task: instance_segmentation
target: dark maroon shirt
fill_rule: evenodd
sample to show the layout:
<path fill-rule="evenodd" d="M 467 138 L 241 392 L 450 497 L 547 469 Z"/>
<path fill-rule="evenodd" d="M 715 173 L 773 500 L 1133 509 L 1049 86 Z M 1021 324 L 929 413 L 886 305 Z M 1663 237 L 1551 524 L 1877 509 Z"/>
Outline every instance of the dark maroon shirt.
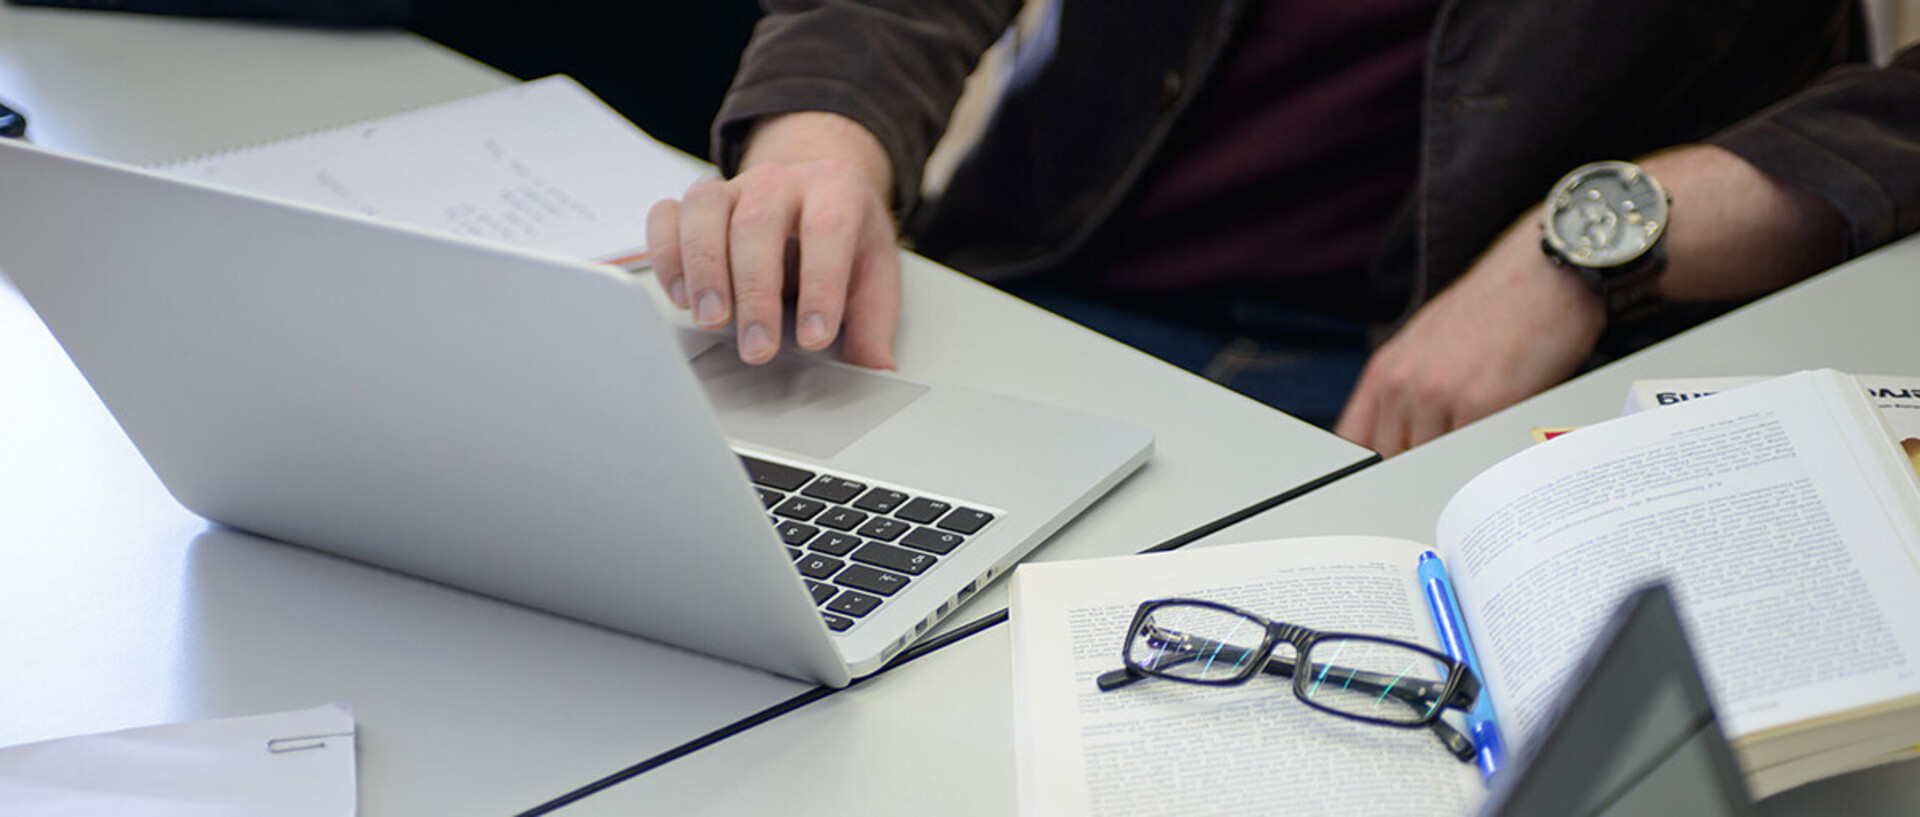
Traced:
<path fill-rule="evenodd" d="M 1421 88 L 1426 50 L 1439 0 L 1259 0 L 1221 63 L 1127 203 L 1071 266 L 1073 275 L 1110 293 L 1140 295 L 1201 290 L 1266 295 L 1318 311 L 1354 315 L 1360 304 L 1366 265 L 1414 183 L 1418 148 Z"/>

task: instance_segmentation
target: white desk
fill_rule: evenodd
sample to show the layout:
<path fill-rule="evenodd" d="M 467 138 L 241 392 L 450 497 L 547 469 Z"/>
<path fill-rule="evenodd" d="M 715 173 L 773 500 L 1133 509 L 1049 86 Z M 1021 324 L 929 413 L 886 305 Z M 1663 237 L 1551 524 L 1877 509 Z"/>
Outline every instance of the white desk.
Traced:
<path fill-rule="evenodd" d="M 999 627 L 898 669 L 882 683 L 858 687 L 596 795 L 563 814 L 623 814 L 644 811 L 693 815 L 771 813 L 783 804 L 803 804 L 802 812 L 842 815 L 1010 815 L 1015 809 L 1012 697 L 1007 627 Z M 1431 542 L 1433 526 L 1446 499 L 1472 475 L 1530 444 L 1532 427 L 1587 424 L 1618 415 L 1629 383 L 1637 378 L 1778 373 L 1823 365 L 1862 373 L 1907 374 L 1919 367 L 1920 324 L 1911 319 L 1911 305 L 1920 301 L 1920 238 L 1913 238 L 1584 377 L 1415 450 L 1199 541 L 1193 546 L 1316 534 L 1379 534 Z M 1909 762 L 1809 785 L 1767 801 L 1770 812 L 1782 814 L 1910 815 L 1920 812 L 1920 764 Z"/>
<path fill-rule="evenodd" d="M 297 708 L 335 700 L 354 706 L 360 724 L 361 805 L 365 814 L 504 813 L 534 806 L 806 690 L 797 683 L 208 525 L 173 503 L 18 294 L 0 286 L 0 552 L 0 701 L 0 745 L 144 724 Z M 414 36 L 390 32 L 342 32 L 0 6 L 0 95 L 26 110 L 34 140 L 53 147 L 132 162 L 153 162 L 288 135 L 496 87 L 508 79 Z M 911 261 L 898 362 L 908 374 L 961 382 L 1138 421 L 1159 434 L 1155 460 L 1035 554 L 1048 558 L 1134 551 L 1365 460 L 1369 453 L 923 262 Z M 1004 590 L 994 589 L 961 611 L 963 619 L 998 609 Z M 869 688 L 898 688 L 884 677 Z"/>

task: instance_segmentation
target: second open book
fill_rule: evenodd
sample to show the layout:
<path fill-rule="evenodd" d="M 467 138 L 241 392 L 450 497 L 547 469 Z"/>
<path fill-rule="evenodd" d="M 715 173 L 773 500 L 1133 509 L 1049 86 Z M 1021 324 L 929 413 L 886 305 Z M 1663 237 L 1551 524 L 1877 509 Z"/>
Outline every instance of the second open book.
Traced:
<path fill-rule="evenodd" d="M 1592 426 L 1531 448 L 1481 473 L 1455 494 L 1440 517 L 1432 544 L 1448 565 L 1508 743 L 1523 752 L 1551 717 L 1565 680 L 1617 604 L 1632 588 L 1655 578 L 1672 582 L 1706 679 L 1755 798 L 1873 763 L 1920 742 L 1920 482 L 1862 390 L 1845 374 L 1820 370 L 1791 375 L 1702 400 Z M 1157 681 L 1102 694 L 1092 679 L 1120 665 L 1120 644 L 1135 605 L 1152 597 L 1205 597 L 1314 629 L 1372 633 L 1437 644 L 1414 569 L 1424 543 L 1374 537 L 1321 537 L 1193 549 L 1162 554 L 1023 566 L 1015 575 L 1012 604 L 1022 813 L 1052 815 L 1154 813 L 1153 804 L 1181 803 L 1193 813 L 1264 813 L 1312 804 L 1314 811 L 1459 813 L 1481 796 L 1475 768 L 1452 759 L 1429 733 L 1353 723 L 1312 711 L 1271 678 L 1225 691 Z"/>

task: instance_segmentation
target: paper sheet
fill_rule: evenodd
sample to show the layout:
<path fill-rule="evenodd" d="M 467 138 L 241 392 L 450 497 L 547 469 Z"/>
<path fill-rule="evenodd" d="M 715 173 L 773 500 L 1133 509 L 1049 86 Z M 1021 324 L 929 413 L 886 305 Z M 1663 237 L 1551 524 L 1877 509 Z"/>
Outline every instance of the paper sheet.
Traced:
<path fill-rule="evenodd" d="M 311 709 L 263 715 L 161 725 L 39 742 L 0 749 L 0 813 L 85 817 L 138 814 L 147 817 L 235 817 L 257 815 L 284 817 L 351 817 L 357 810 L 354 719 L 350 709 L 338 703 Z"/>
<path fill-rule="evenodd" d="M 703 164 L 651 138 L 570 78 L 557 75 L 487 93 L 339 128 L 164 165 L 160 169 L 181 176 L 423 228 L 551 252 L 579 260 L 630 267 L 644 266 L 646 214 L 657 200 L 679 196 L 708 170 Z"/>

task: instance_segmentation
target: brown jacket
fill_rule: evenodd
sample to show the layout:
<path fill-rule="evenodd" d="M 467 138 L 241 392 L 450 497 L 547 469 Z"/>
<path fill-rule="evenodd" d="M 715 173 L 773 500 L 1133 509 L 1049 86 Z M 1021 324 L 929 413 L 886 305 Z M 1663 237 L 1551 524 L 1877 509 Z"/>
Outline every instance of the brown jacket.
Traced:
<path fill-rule="evenodd" d="M 1666 146 L 1710 140 L 1835 203 L 1852 225 L 1851 251 L 1861 253 L 1920 227 L 1920 53 L 1908 52 L 1892 69 L 1868 69 L 1858 8 L 1845 0 L 1447 0 L 1439 13 L 1429 48 L 1418 181 L 1369 272 L 1367 315 L 1384 322 L 1408 313 L 1461 273 L 1484 248 L 1564 172 L 1589 160 L 1635 157 Z M 872 130 L 893 158 L 906 232 L 923 253 L 981 277 L 1001 278 L 1043 270 L 1080 247 L 1124 198 L 1212 69 L 1251 0 L 1060 0 L 1056 47 L 1045 67 L 1015 83 L 981 141 L 938 202 L 917 202 L 921 168 L 977 55 L 1005 29 L 1018 0 L 765 0 L 770 13 L 757 30 L 714 128 L 714 156 L 725 172 L 736 170 L 746 126 L 757 116 L 810 108 L 844 113 Z"/>

